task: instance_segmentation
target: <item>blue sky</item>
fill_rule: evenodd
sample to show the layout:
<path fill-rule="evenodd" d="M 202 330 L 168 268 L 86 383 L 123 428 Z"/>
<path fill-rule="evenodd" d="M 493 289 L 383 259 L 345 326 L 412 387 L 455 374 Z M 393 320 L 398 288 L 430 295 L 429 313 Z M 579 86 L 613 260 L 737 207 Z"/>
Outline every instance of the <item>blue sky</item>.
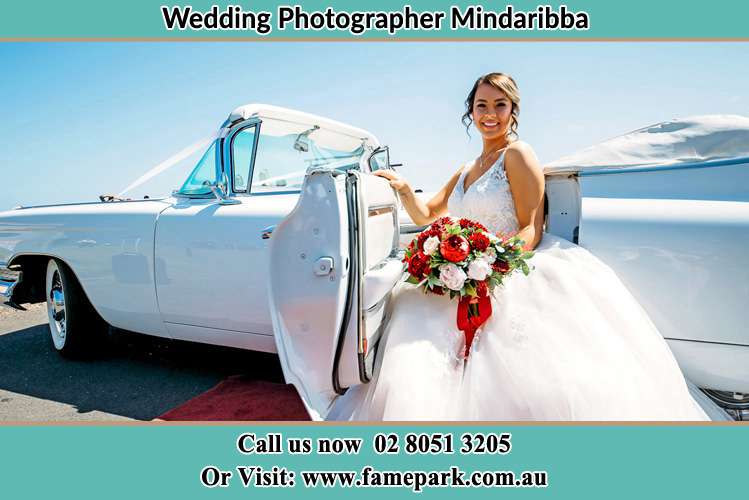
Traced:
<path fill-rule="evenodd" d="M 510 72 L 518 82 L 521 93 L 520 137 L 533 145 L 542 163 L 627 131 L 664 120 L 698 114 L 725 113 L 749 115 L 749 43 L 557 43 L 541 42 L 477 43 L 262 43 L 0 43 L 0 164 L 5 188 L 0 199 L 0 210 L 17 205 L 94 200 L 100 193 L 117 193 L 158 163 L 213 132 L 234 107 L 251 102 L 264 102 L 312 112 L 368 129 L 391 147 L 391 160 L 405 164 L 402 171 L 416 187 L 436 190 L 462 162 L 473 157 L 481 149 L 479 137 L 468 138 L 460 122 L 465 96 L 477 75 L 490 71 Z M 195 155 L 132 193 L 158 195 L 180 184 L 196 159 Z"/>

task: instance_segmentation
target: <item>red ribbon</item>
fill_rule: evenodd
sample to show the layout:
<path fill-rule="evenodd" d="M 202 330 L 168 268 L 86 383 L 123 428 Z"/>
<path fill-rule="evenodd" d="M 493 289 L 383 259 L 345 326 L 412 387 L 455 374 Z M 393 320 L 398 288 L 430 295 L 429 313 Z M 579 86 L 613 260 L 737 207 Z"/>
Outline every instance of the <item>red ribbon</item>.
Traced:
<path fill-rule="evenodd" d="M 457 318 L 457 328 L 465 333 L 465 357 L 468 357 L 473 340 L 477 329 L 486 322 L 492 313 L 492 308 L 490 299 L 488 294 L 477 298 L 468 296 L 461 298 L 458 305 Z M 474 312 L 470 306 L 471 304 L 475 304 L 478 312 Z"/>

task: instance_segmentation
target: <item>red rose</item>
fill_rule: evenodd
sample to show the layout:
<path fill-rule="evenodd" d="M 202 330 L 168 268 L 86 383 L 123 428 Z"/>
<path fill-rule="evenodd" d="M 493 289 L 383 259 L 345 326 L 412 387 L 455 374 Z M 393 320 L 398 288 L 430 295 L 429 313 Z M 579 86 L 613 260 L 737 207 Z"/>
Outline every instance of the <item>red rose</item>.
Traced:
<path fill-rule="evenodd" d="M 438 233 L 441 233 L 444 229 L 445 225 L 452 223 L 452 220 L 448 217 L 443 217 L 431 224 L 431 229 L 438 231 Z"/>
<path fill-rule="evenodd" d="M 487 229 L 481 224 L 475 221 L 469 219 L 463 218 L 458 221 L 461 228 L 466 229 L 472 229 L 476 230 L 487 231 Z"/>
<path fill-rule="evenodd" d="M 430 257 L 419 251 L 411 257 L 408 263 L 408 272 L 416 278 L 421 279 L 424 275 L 429 273 L 430 269 Z"/>
<path fill-rule="evenodd" d="M 445 291 L 445 290 L 443 287 L 439 286 L 435 286 L 430 289 L 430 291 L 433 293 L 437 295 L 444 295 Z"/>
<path fill-rule="evenodd" d="M 510 265 L 506 261 L 499 259 L 497 259 L 492 265 L 493 270 L 497 272 L 504 273 L 508 272 L 510 269 Z"/>
<path fill-rule="evenodd" d="M 440 243 L 440 252 L 445 259 L 451 262 L 459 262 L 464 260 L 470 253 L 470 246 L 468 241 L 462 236 L 453 234 Z"/>
<path fill-rule="evenodd" d="M 481 232 L 477 232 L 470 236 L 470 241 L 472 248 L 481 252 L 485 251 L 488 247 L 490 243 L 489 238 L 485 234 Z"/>

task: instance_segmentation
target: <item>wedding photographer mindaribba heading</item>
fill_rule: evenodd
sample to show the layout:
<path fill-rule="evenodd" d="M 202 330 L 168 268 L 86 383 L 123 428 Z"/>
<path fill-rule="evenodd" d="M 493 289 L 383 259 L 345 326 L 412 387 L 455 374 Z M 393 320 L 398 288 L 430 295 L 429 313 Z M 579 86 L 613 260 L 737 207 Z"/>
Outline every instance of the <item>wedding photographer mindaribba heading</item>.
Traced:
<path fill-rule="evenodd" d="M 464 7 L 452 6 L 446 11 L 416 11 L 409 4 L 396 11 L 345 11 L 328 7 L 324 10 L 307 11 L 299 5 L 280 5 L 275 12 L 246 10 L 238 5 L 230 5 L 223 8 L 216 5 L 205 11 L 196 10 L 191 6 L 160 6 L 165 29 L 170 30 L 251 31 L 264 37 L 275 30 L 312 31 L 346 31 L 352 35 L 359 36 L 371 32 L 384 32 L 391 36 L 397 35 L 399 31 L 440 31 L 446 23 L 451 30 L 465 29 L 475 31 L 589 30 L 590 24 L 589 14 L 584 11 L 573 11 L 563 4 L 557 8 L 547 5 L 541 5 L 530 11 L 518 10 L 509 3 L 504 10 L 489 10 L 479 5 Z"/>

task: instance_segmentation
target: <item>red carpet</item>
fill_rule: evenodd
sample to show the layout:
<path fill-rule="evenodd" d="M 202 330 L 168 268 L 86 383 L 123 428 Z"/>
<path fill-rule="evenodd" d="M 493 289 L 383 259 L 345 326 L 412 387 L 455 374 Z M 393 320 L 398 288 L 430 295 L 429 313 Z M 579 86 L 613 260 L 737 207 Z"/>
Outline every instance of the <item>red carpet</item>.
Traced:
<path fill-rule="evenodd" d="M 157 418 L 170 421 L 306 421 L 310 420 L 302 402 L 293 386 L 249 379 L 242 376 L 233 376 L 223 381 L 208 391 L 165 413 Z"/>

